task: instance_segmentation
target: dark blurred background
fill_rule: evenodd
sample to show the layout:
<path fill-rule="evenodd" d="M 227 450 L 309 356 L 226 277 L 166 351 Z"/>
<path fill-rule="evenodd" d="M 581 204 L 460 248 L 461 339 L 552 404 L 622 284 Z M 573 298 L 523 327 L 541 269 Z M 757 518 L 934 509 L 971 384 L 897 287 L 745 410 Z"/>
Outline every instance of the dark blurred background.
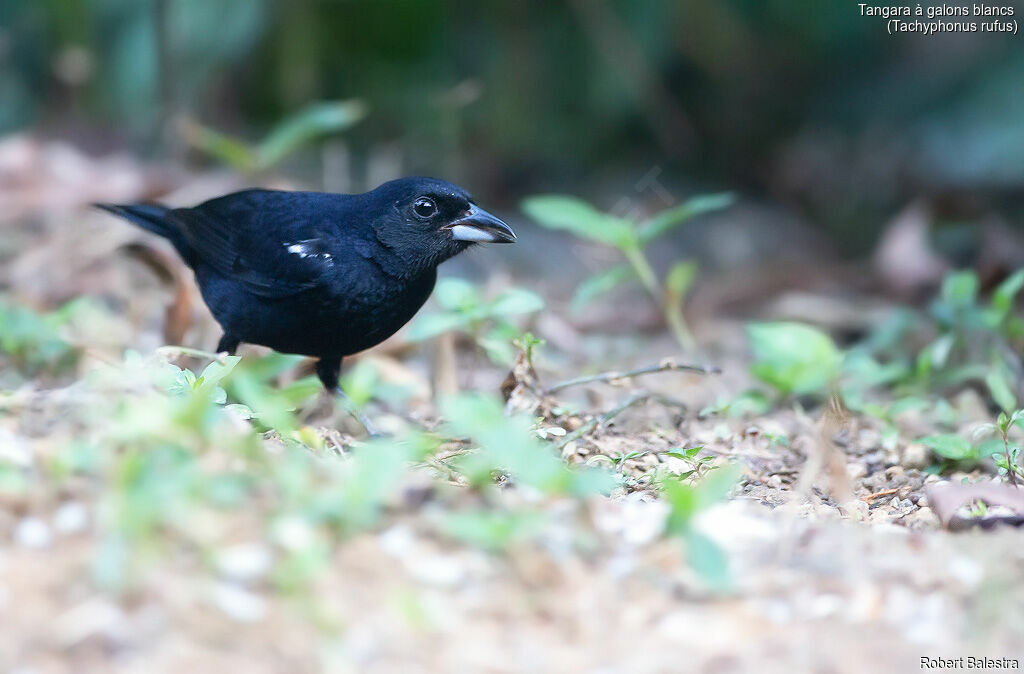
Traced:
<path fill-rule="evenodd" d="M 313 100 L 360 99 L 366 106 L 366 117 L 346 132 L 288 158 L 276 171 L 310 187 L 364 189 L 395 173 L 439 175 L 466 184 L 481 198 L 510 207 L 533 192 L 572 192 L 612 209 L 651 169 L 673 190 L 730 189 L 822 232 L 842 257 L 868 254 L 888 222 L 909 204 L 923 200 L 935 220 L 948 222 L 953 256 L 970 257 L 977 244 L 956 225 L 997 218 L 1012 229 L 1020 219 L 1024 168 L 1024 50 L 1014 34 L 888 35 L 882 18 L 861 16 L 858 3 L 754 0 L 490 2 L 394 1 L 381 2 L 236 0 L 4 0 L 0 10 L 0 132 L 11 133 L 30 128 L 43 137 L 65 139 L 94 156 L 120 150 L 153 162 L 169 161 L 200 168 L 216 161 L 190 148 L 184 128 L 192 121 L 252 140 Z"/>

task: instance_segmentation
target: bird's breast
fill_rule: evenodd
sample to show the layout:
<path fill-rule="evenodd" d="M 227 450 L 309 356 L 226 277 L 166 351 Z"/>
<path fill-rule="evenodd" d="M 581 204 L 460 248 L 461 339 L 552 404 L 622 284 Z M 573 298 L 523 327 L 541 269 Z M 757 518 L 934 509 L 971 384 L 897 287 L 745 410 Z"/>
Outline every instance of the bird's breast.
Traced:
<path fill-rule="evenodd" d="M 335 286 L 322 298 L 322 310 L 323 324 L 332 334 L 331 339 L 343 344 L 347 353 L 352 353 L 369 348 L 385 340 L 404 326 L 426 302 L 436 282 L 436 271 L 409 279 L 379 278 L 364 278 L 354 289 L 351 283 L 341 287 Z"/>

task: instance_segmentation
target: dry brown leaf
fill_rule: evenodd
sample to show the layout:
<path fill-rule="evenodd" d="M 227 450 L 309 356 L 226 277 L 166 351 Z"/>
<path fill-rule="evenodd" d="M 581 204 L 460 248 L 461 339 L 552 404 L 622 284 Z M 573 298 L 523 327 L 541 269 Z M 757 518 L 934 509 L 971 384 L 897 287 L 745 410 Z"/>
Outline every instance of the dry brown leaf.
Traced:
<path fill-rule="evenodd" d="M 926 487 L 928 503 L 946 528 L 952 530 L 960 530 L 976 526 L 987 528 L 1002 523 L 1017 526 L 1024 524 L 1024 490 L 1006 484 L 986 483 L 962 484 L 943 483 Z M 981 500 L 989 506 L 1002 506 L 1011 510 L 1013 515 L 1001 515 L 997 514 L 974 518 L 964 518 L 958 515 L 959 508 Z"/>

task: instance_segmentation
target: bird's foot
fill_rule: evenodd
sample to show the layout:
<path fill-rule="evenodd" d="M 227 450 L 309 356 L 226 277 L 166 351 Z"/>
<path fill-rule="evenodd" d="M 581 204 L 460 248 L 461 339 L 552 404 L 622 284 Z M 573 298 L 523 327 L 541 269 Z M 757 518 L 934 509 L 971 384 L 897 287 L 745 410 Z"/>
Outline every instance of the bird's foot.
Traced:
<path fill-rule="evenodd" d="M 355 404 L 339 385 L 334 388 L 334 393 L 341 399 L 347 410 L 363 427 L 370 438 L 378 438 L 384 435 Z"/>

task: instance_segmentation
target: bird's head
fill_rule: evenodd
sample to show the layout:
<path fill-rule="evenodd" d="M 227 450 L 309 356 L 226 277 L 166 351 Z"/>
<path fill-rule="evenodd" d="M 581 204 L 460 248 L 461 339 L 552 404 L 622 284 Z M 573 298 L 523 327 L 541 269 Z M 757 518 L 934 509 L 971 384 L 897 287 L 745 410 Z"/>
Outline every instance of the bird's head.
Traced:
<path fill-rule="evenodd" d="M 380 202 L 383 207 L 373 226 L 378 240 L 413 267 L 435 266 L 476 243 L 512 243 L 517 237 L 508 225 L 475 204 L 471 196 L 463 189 L 451 183 L 433 178 L 413 177 L 390 181 L 365 195 Z"/>

